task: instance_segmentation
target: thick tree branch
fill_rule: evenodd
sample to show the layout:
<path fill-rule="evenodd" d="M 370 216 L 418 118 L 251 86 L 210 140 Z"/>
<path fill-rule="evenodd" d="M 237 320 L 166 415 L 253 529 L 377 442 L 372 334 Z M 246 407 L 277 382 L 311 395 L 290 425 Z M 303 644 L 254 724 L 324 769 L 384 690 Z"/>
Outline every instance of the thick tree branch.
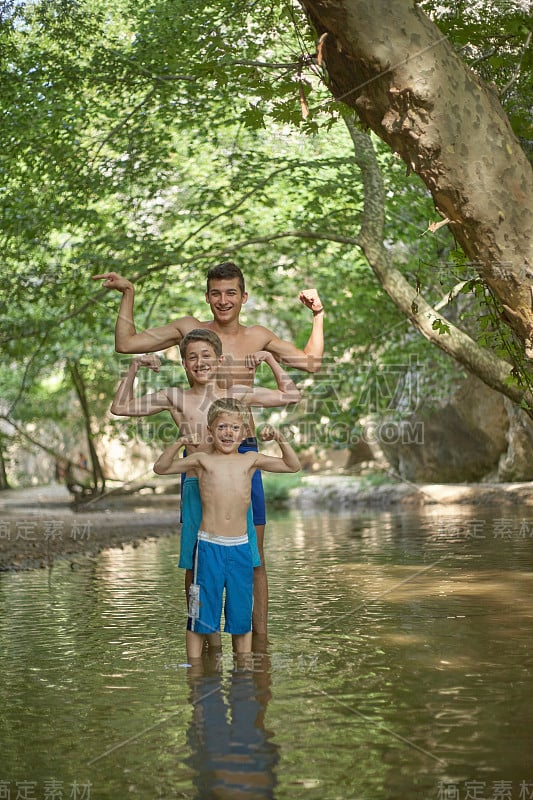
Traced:
<path fill-rule="evenodd" d="M 17 434 L 25 440 L 56 459 L 62 461 L 66 464 L 72 467 L 77 467 L 78 465 L 68 459 L 62 454 L 57 452 L 52 448 L 33 437 L 21 428 L 10 416 L 1 413 L 0 420 L 4 421 L 15 430 Z M 12 441 L 16 438 L 3 432 L 3 437 Z"/>
<path fill-rule="evenodd" d="M 360 169 L 364 188 L 364 206 L 358 242 L 380 283 L 398 308 L 412 323 L 423 336 L 453 358 L 489 386 L 518 403 L 527 403 L 529 410 L 533 416 L 533 398 L 530 391 L 508 381 L 513 367 L 492 353 L 479 347 L 472 338 L 445 319 L 447 332 L 441 335 L 433 327 L 433 322 L 443 320 L 442 315 L 432 308 L 393 265 L 388 252 L 383 243 L 385 192 L 381 173 L 370 137 L 358 129 L 350 115 L 345 115 L 345 121 L 354 145 L 355 159 Z"/>
<path fill-rule="evenodd" d="M 500 91 L 500 96 L 504 96 L 511 88 L 516 81 L 517 81 L 522 69 L 522 63 L 531 43 L 532 35 L 531 30 L 528 34 L 519 62 L 512 76 L 508 82 Z"/>
<path fill-rule="evenodd" d="M 505 308 L 512 309 L 505 319 L 525 344 L 533 334 L 533 313 L 530 290 L 533 280 L 533 207 L 531 167 L 494 92 L 489 89 L 464 63 L 432 21 L 410 0 L 301 0 L 321 41 L 327 82 L 332 94 L 355 110 L 362 123 L 385 141 L 426 184 L 442 217 L 450 219 L 450 228 L 467 256 Z"/>

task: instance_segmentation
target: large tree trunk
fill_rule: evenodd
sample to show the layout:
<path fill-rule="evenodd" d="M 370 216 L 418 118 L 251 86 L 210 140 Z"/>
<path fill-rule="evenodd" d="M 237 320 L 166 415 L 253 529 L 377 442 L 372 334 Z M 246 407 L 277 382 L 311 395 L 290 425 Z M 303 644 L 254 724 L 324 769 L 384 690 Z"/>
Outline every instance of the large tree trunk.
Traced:
<path fill-rule="evenodd" d="M 528 349 L 533 331 L 533 255 L 532 251 L 533 201 L 530 165 L 513 132 L 495 94 L 470 71 L 430 19 L 408 0 L 300 0 L 320 36 L 326 34 L 320 47 L 333 95 L 355 109 L 361 121 L 387 143 L 425 183 L 441 216 L 450 220 L 450 229 L 473 264 L 505 307 L 507 320 Z"/>

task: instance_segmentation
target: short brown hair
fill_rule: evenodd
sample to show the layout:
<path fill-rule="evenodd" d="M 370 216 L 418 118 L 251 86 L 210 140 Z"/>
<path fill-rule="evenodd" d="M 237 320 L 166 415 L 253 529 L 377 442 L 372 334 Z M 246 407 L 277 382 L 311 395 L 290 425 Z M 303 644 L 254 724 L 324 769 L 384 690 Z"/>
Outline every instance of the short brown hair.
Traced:
<path fill-rule="evenodd" d="M 193 329 L 184 336 L 179 345 L 180 352 L 182 359 L 185 359 L 188 345 L 194 341 L 203 341 L 212 346 L 216 356 L 219 357 L 222 355 L 222 344 L 220 339 L 216 333 L 208 329 Z"/>
<path fill-rule="evenodd" d="M 238 414 L 241 418 L 243 424 L 248 420 L 249 414 L 248 407 L 244 405 L 241 401 L 231 398 L 222 398 L 213 402 L 209 408 L 207 414 L 207 423 L 210 428 L 213 424 L 217 417 L 225 413 Z"/>
<path fill-rule="evenodd" d="M 207 292 L 209 292 L 211 280 L 230 280 L 236 278 L 238 279 L 239 287 L 242 293 L 245 294 L 245 282 L 243 272 L 232 262 L 223 262 L 210 268 L 207 274 Z"/>

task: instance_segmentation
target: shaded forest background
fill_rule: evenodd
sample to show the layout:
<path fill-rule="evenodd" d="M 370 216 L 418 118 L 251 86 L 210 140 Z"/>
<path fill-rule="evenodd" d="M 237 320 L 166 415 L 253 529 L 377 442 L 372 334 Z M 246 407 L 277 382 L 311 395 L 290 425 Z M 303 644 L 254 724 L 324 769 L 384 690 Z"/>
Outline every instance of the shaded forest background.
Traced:
<path fill-rule="evenodd" d="M 119 0 L 20 1 L 2 3 L 0 39 L 2 276 L 0 288 L 0 487 L 46 482 L 54 477 L 58 459 L 76 462 L 81 450 L 89 460 L 81 479 L 100 490 L 111 481 L 145 476 L 157 451 L 176 434 L 165 414 L 139 421 L 112 418 L 108 411 L 114 390 L 130 359 L 114 353 L 113 330 L 119 298 L 90 281 L 91 274 L 114 270 L 136 281 L 138 329 L 161 324 L 185 313 L 208 319 L 203 295 L 206 269 L 223 260 L 233 259 L 245 271 L 250 297 L 241 321 L 264 324 L 302 347 L 310 330 L 309 313 L 296 302 L 299 289 L 316 285 L 326 306 L 326 357 L 319 375 L 293 374 L 305 395 L 303 403 L 275 420 L 291 428 L 310 468 L 328 463 L 356 465 L 375 461 L 408 479 L 532 478 L 530 406 L 531 375 L 522 342 L 503 320 L 501 303 L 443 223 L 424 184 L 385 143 L 361 127 L 352 110 L 332 98 L 314 31 L 300 5 L 284 2 L 204 2 L 172 0 L 141 4 Z M 531 158 L 531 33 L 528 3 L 427 3 L 418 4 L 433 19 L 461 58 L 497 94 L 523 150 Z M 423 337 L 388 296 L 362 250 L 359 235 L 369 201 L 379 201 L 384 216 L 383 243 L 394 268 L 437 313 L 431 324 L 433 342 Z M 508 384 L 524 394 L 522 404 L 487 388 L 441 347 L 452 326 L 469 335 L 483 357 L 508 364 Z M 185 381 L 176 350 L 167 351 L 161 373 L 143 375 L 140 390 Z M 373 189 L 364 170 L 369 158 L 379 174 L 379 191 Z M 511 428 L 522 437 L 510 456 Z M 266 367 L 259 380 L 270 381 Z"/>

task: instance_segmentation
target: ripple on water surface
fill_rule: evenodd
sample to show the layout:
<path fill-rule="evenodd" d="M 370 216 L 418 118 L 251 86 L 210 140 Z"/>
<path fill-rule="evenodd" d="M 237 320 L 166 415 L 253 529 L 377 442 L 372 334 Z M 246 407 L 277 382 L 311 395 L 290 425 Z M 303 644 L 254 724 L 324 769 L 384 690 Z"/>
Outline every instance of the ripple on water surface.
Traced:
<path fill-rule="evenodd" d="M 271 603 L 269 652 L 246 677 L 233 672 L 226 636 L 220 670 L 200 675 L 185 667 L 183 573 L 177 570 L 177 541 L 171 538 L 102 553 L 98 558 L 80 562 L 75 570 L 62 563 L 51 570 L 0 575 L 0 643 L 2 655 L 0 781 L 36 781 L 35 797 L 44 796 L 46 779 L 63 781 L 66 796 L 73 781 L 92 781 L 94 797 L 201 797 L 235 784 L 243 797 L 381 799 L 438 797 L 439 785 L 445 780 L 462 797 L 466 781 L 484 781 L 488 797 L 495 781 L 507 781 L 513 798 L 519 796 L 519 780 L 531 783 L 529 706 L 533 690 L 530 646 L 533 615 L 532 541 L 520 536 L 505 540 L 493 534 L 502 527 L 493 517 L 442 511 L 438 514 L 293 514 L 271 520 L 267 528 L 267 553 Z M 516 509 L 515 530 L 523 529 L 522 511 Z"/>

